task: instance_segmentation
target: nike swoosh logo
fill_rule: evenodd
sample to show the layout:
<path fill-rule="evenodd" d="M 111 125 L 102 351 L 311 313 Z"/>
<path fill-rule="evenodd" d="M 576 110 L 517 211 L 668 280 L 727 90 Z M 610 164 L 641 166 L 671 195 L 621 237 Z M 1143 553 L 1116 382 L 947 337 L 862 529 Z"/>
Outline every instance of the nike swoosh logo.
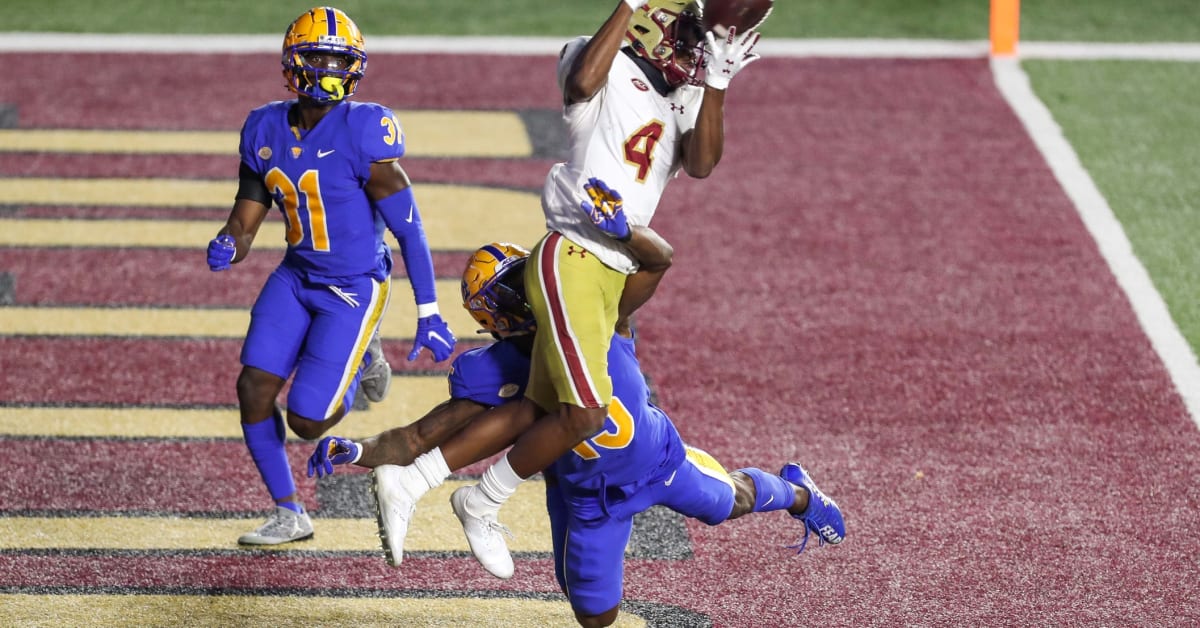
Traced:
<path fill-rule="evenodd" d="M 411 203 L 410 205 L 410 209 L 407 217 L 406 220 L 407 223 L 411 223 L 413 222 L 414 212 L 414 207 Z"/>
<path fill-rule="evenodd" d="M 431 331 L 427 333 L 430 340 L 435 340 L 441 343 L 447 347 L 451 345 L 436 332 Z"/>
<path fill-rule="evenodd" d="M 774 495 L 771 495 L 767 501 L 763 505 L 764 507 L 770 505 L 774 500 Z"/>
<path fill-rule="evenodd" d="M 322 158 L 329 155 L 330 154 L 334 153 L 336 149 L 330 149 L 332 150 L 324 151 L 318 150 L 317 152 L 317 156 L 318 158 Z"/>
<path fill-rule="evenodd" d="M 677 472 L 677 470 L 673 471 L 672 475 L 664 482 L 664 486 L 671 486 L 672 483 L 676 476 Z"/>

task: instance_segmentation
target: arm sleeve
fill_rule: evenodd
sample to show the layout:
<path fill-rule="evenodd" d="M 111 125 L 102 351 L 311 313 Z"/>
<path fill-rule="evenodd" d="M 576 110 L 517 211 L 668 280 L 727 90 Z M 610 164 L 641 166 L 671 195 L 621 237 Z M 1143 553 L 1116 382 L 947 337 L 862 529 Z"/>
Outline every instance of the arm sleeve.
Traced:
<path fill-rule="evenodd" d="M 432 259 L 411 186 L 383 199 L 372 203 L 376 210 L 382 217 L 387 227 L 397 239 L 417 305 L 436 304 L 437 300 Z"/>
<path fill-rule="evenodd" d="M 262 178 L 244 161 L 240 163 L 239 174 L 239 185 L 235 199 L 246 199 L 256 201 L 268 207 L 271 207 L 272 198 Z"/>

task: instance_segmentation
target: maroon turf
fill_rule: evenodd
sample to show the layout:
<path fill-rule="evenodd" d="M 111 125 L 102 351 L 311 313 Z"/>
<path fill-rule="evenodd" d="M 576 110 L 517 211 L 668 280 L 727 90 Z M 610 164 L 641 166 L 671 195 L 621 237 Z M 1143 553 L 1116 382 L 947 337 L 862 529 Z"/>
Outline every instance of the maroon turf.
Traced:
<path fill-rule="evenodd" d="M 751 517 L 718 527 L 688 524 L 693 559 L 628 561 L 626 597 L 686 607 L 729 626 L 834 625 L 1192 625 L 1200 620 L 1193 584 L 1200 579 L 1200 435 L 1076 212 L 995 88 L 986 60 L 765 59 L 737 79 L 727 99 L 727 145 L 721 166 L 708 181 L 678 181 L 669 189 L 654 225 L 676 248 L 675 268 L 637 321 L 642 362 L 661 401 L 689 442 L 710 451 L 730 469 L 800 460 L 846 512 L 847 541 L 794 556 L 782 546 L 798 538 L 801 526 L 782 514 Z M 249 106 L 285 96 L 272 55 L 139 56 L 135 66 L 122 55 L 47 55 L 65 78 L 15 74 L 3 98 L 17 104 L 21 127 L 236 129 Z M 0 403 L 168 403 L 231 403 L 238 341 L 146 341 L 0 338 Z M 133 592 L 159 587 L 308 589 L 329 558 L 289 556 L 47 556 L 0 552 L 0 587 L 81 586 Z M 372 73 L 360 95 L 400 108 L 557 109 L 552 58 L 372 55 Z M 490 580 L 469 557 L 406 561 L 402 579 L 375 559 L 339 564 L 327 587 L 357 595 L 375 588 L 554 591 L 549 561 L 520 559 L 512 582 Z M 121 449 L 105 441 L 85 445 L 86 458 L 40 441 L 36 450 L 53 459 L 9 473 L 13 487 L 47 488 L 34 477 L 45 465 L 98 483 L 128 477 L 108 456 Z M 248 463 L 207 478 L 215 495 L 226 495 L 254 484 Z M 243 80 L 204 104 L 196 108 L 197 87 L 218 81 Z M 164 463 L 184 456 L 179 444 L 165 441 L 142 452 Z M 518 166 L 496 166 L 495 172 L 521 171 L 523 188 L 538 178 Z M 179 358 L 163 369 L 163 345 Z M 421 63 L 423 80 L 403 71 Z M 120 488 L 117 503 L 138 503 Z M 171 385 L 146 385 L 148 373 Z M 47 503 L 79 503 L 48 495 Z"/>

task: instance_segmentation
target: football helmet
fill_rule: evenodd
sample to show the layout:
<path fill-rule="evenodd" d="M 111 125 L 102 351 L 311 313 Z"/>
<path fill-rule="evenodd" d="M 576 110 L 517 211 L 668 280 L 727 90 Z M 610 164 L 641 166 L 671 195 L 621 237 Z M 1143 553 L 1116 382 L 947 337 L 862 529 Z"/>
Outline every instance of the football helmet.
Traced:
<path fill-rule="evenodd" d="M 494 242 L 481 247 L 474 252 L 462 275 L 461 287 L 464 306 L 475 320 L 484 328 L 480 331 L 489 332 L 499 338 L 514 335 L 532 333 L 536 326 L 531 309 L 526 299 L 523 277 L 524 267 L 530 252 L 515 244 Z"/>
<path fill-rule="evenodd" d="M 353 21 L 341 10 L 330 7 L 318 7 L 310 10 L 296 19 L 287 29 L 282 49 L 283 73 L 290 91 L 321 103 L 332 103 L 351 97 L 366 70 L 367 57 L 361 32 Z M 340 68 L 315 65 L 319 56 L 337 55 L 345 61 Z"/>
<path fill-rule="evenodd" d="M 694 85 L 702 84 L 698 71 L 704 65 L 705 47 L 704 28 L 702 22 L 702 4 L 694 0 L 647 0 L 642 6 L 634 11 L 627 30 L 626 37 L 635 52 L 652 63 L 662 71 L 668 83 L 673 87 L 686 83 Z"/>

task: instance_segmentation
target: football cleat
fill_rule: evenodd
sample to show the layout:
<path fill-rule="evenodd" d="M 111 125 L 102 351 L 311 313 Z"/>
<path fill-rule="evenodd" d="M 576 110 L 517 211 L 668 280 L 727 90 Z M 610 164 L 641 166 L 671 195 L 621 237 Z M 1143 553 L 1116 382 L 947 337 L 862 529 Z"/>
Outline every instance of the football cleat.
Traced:
<path fill-rule="evenodd" d="M 497 242 L 485 245 L 474 252 L 462 275 L 461 288 L 464 306 L 475 320 L 483 327 L 482 331 L 490 333 L 499 338 L 512 335 L 532 333 L 535 328 L 535 322 L 524 292 L 523 270 L 530 252 L 517 245 Z"/>
<path fill-rule="evenodd" d="M 380 465 L 372 470 L 372 487 L 375 497 L 378 532 L 387 561 L 391 566 L 400 566 L 403 559 L 403 548 L 408 528 L 416 508 L 416 501 L 403 486 L 398 476 L 401 467 L 394 465 Z"/>
<path fill-rule="evenodd" d="M 275 545 L 313 538 L 313 527 L 310 519 L 306 511 L 298 513 L 284 506 L 278 506 L 262 526 L 249 533 L 243 535 L 238 539 L 238 543 L 244 545 Z"/>
<path fill-rule="evenodd" d="M 392 378 L 392 370 L 383 352 L 380 333 L 377 329 L 369 342 L 364 359 L 365 365 L 360 380 L 360 386 L 367 399 L 374 403 L 381 402 L 388 394 Z"/>
<path fill-rule="evenodd" d="M 844 518 L 839 506 L 835 502 L 820 491 L 811 478 L 798 463 L 787 463 L 781 470 L 779 475 L 790 483 L 805 488 L 809 494 L 808 506 L 802 514 L 792 514 L 793 518 L 804 521 L 806 528 L 804 537 L 796 544 L 788 547 L 796 549 L 799 554 L 805 549 L 810 531 L 819 538 L 819 545 L 841 543 L 845 535 Z"/>
<path fill-rule="evenodd" d="M 481 565 L 491 574 L 502 579 L 510 579 L 514 572 L 514 564 L 503 536 L 513 537 L 511 531 L 497 521 L 494 514 L 480 517 L 469 512 L 466 507 L 466 501 L 471 491 L 479 490 L 477 486 L 463 486 L 452 493 L 450 500 L 452 508 L 460 521 L 472 552 Z"/>
<path fill-rule="evenodd" d="M 363 37 L 355 23 L 341 10 L 330 7 L 313 8 L 297 18 L 286 31 L 282 49 L 282 61 L 283 73 L 290 91 L 321 103 L 334 103 L 352 96 L 366 69 L 367 59 Z M 340 57 L 340 63 L 328 64 L 328 57 Z"/>
<path fill-rule="evenodd" d="M 705 50 L 704 28 L 701 17 L 701 3 L 691 0 L 648 0 L 633 12 L 626 35 L 634 52 L 660 69 L 671 86 L 685 84 L 700 85 L 699 69 L 704 66 Z"/>

